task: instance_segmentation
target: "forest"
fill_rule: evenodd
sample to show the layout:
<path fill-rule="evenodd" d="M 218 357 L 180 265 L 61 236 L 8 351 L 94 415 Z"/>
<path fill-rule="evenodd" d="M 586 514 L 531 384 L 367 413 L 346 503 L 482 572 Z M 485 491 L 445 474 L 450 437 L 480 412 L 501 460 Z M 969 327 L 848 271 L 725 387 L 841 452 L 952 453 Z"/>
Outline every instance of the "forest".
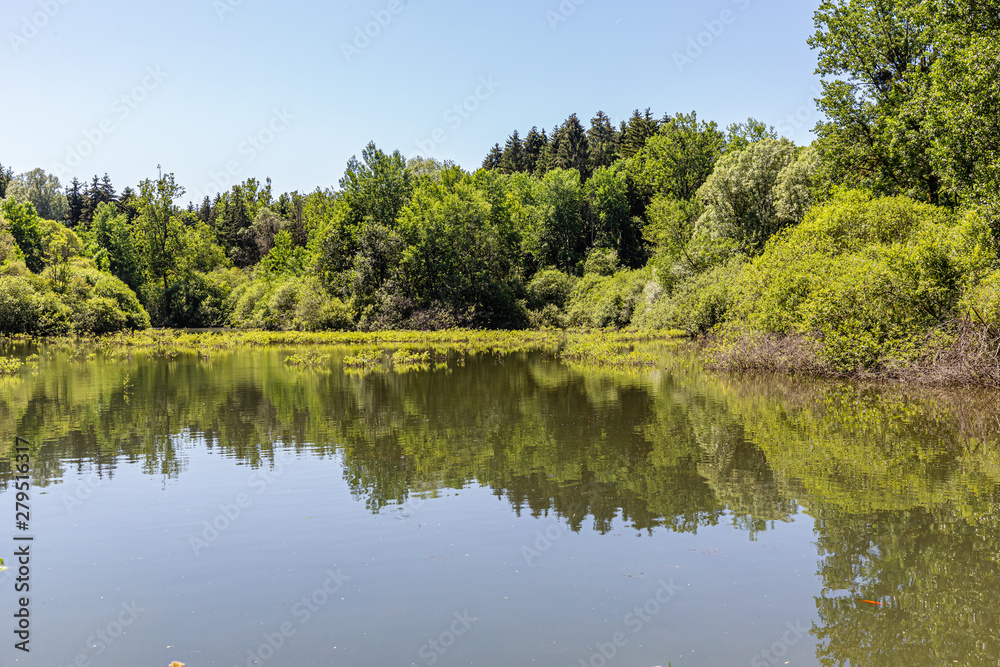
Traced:
<path fill-rule="evenodd" d="M 964 0 L 824 0 L 815 13 L 816 32 L 808 39 L 824 82 L 817 103 L 822 116 L 810 146 L 798 146 L 753 117 L 725 128 L 687 112 L 660 115 L 638 110 L 617 124 L 600 110 L 587 122 L 574 113 L 554 129 L 515 130 L 471 172 L 447 162 L 387 152 L 370 143 L 348 163 L 339 184 L 308 192 L 273 193 L 270 182 L 251 178 L 210 199 L 183 204 L 185 191 L 170 172 L 117 192 L 109 176 L 64 184 L 42 169 L 18 173 L 0 164 L 0 333 L 99 334 L 129 329 L 224 327 L 293 330 L 600 328 L 667 329 L 708 338 L 718 364 L 731 368 L 851 373 L 934 366 L 939 374 L 961 365 L 954 379 L 998 383 L 996 344 L 1000 322 L 1000 17 L 991 4 Z"/>

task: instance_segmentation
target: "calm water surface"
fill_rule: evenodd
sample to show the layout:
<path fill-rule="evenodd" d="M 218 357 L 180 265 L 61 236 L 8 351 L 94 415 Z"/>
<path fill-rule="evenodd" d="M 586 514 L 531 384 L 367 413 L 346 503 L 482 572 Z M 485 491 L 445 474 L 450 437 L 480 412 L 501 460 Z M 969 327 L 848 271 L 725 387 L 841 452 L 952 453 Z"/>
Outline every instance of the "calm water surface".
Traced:
<path fill-rule="evenodd" d="M 997 395 L 871 388 L 787 379 L 745 379 L 705 374 L 679 354 L 662 349 L 660 370 L 632 375 L 563 364 L 545 353 L 453 354 L 446 365 L 411 372 L 345 373 L 339 348 L 321 369 L 298 369 L 282 363 L 294 350 L 270 348 L 162 358 L 138 354 L 125 361 L 71 354 L 72 350 L 44 350 L 38 367 L 0 381 L 0 510 L 11 535 L 31 534 L 30 654 L 15 651 L 15 570 L 0 576 L 0 663 L 40 666 L 225 666 L 537 665 L 541 666 L 996 665 L 1000 662 L 1000 451 Z M 31 521 L 27 533 L 15 530 L 14 436 L 31 442 Z M 16 542 L 5 537 L 0 552 L 10 566 Z"/>

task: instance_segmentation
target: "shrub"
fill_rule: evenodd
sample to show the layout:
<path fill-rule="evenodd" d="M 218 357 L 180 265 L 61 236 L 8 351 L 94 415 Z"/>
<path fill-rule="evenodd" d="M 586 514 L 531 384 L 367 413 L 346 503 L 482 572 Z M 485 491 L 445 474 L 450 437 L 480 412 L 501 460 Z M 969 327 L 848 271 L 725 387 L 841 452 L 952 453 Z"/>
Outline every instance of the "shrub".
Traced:
<path fill-rule="evenodd" d="M 86 301 L 80 314 L 78 323 L 81 330 L 96 334 L 103 334 L 121 330 L 127 328 L 127 316 L 119 307 L 117 302 L 113 299 L 99 296 L 94 296 Z"/>
<path fill-rule="evenodd" d="M 307 331 L 336 330 L 345 330 L 353 327 L 349 308 L 338 298 L 330 296 L 317 278 L 308 278 L 300 285 L 294 319 L 296 329 Z"/>
<path fill-rule="evenodd" d="M 37 292 L 26 278 L 18 276 L 6 276 L 0 276 L 0 332 L 7 333 L 26 333 L 34 331 L 38 320 L 37 307 Z"/>
<path fill-rule="evenodd" d="M 619 268 L 619 259 L 617 251 L 607 248 L 599 248 L 595 247 L 588 253 L 587 258 L 584 264 L 584 275 L 612 276 Z"/>
<path fill-rule="evenodd" d="M 974 321 L 993 325 L 1000 324 L 1000 271 L 996 271 L 986 276 L 977 286 L 966 293 L 961 301 L 959 306 L 960 314 Z"/>
<path fill-rule="evenodd" d="M 254 280 L 239 286 L 234 289 L 231 297 L 236 304 L 230 317 L 230 323 L 234 326 L 252 328 L 265 328 L 266 310 L 266 298 L 269 286 L 264 282 L 259 280 Z"/>
<path fill-rule="evenodd" d="M 548 268 L 538 272 L 527 285 L 527 289 L 531 302 L 532 307 L 542 308 L 546 305 L 553 305 L 559 309 L 564 308 L 578 279 L 554 268 Z"/>
<path fill-rule="evenodd" d="M 833 371 L 850 372 L 909 363 L 919 356 L 932 330 L 954 320 L 962 294 L 997 266 L 989 228 L 979 217 L 968 215 L 957 221 L 950 211 L 898 197 L 875 199 L 864 192 L 848 191 L 838 193 L 831 203 L 812 209 L 800 226 L 779 234 L 741 274 L 740 295 L 733 307 L 734 325 L 748 332 L 803 335 L 819 341 L 818 354 Z"/>
<path fill-rule="evenodd" d="M 598 328 L 611 327 L 624 327 L 630 324 L 634 314 L 643 302 L 643 292 L 651 277 L 649 268 L 631 271 L 621 271 L 611 276 L 588 275 L 579 281 L 572 290 L 567 310 L 570 325 Z"/>
<path fill-rule="evenodd" d="M 104 298 L 112 300 L 123 316 L 123 325 L 118 329 L 125 328 L 135 330 L 142 330 L 150 327 L 150 319 L 148 314 L 141 304 L 133 291 L 121 280 L 109 274 L 102 274 L 93 287 L 93 293 L 96 298 Z"/>
<path fill-rule="evenodd" d="M 736 256 L 726 263 L 715 267 L 703 273 L 692 276 L 677 286 L 672 294 L 655 297 L 649 308 L 640 312 L 633 323 L 641 329 L 679 329 L 692 336 L 706 333 L 725 321 L 737 295 L 736 291 L 745 263 L 743 256 Z"/>

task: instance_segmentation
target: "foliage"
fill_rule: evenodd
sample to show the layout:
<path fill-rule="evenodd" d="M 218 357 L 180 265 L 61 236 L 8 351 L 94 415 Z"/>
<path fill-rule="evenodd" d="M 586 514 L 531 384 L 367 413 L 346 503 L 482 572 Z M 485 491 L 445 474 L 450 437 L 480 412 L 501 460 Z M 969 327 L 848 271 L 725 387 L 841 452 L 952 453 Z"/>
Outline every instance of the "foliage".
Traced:
<path fill-rule="evenodd" d="M 618 254 L 615 250 L 601 247 L 594 247 L 588 254 L 584 266 L 584 275 L 610 276 L 617 272 L 620 267 Z"/>
<path fill-rule="evenodd" d="M 641 329 L 681 330 L 691 337 L 706 334 L 725 321 L 738 294 L 738 287 L 744 266 L 744 258 L 738 255 L 726 262 L 701 273 L 694 274 L 674 287 L 670 294 L 660 294 L 647 309 L 640 311 L 633 323 Z"/>
<path fill-rule="evenodd" d="M 538 272 L 527 285 L 527 290 L 532 302 L 532 307 L 540 308 L 550 304 L 558 308 L 563 308 L 568 301 L 578 278 L 553 268 L 548 268 Z"/>
<path fill-rule="evenodd" d="M 291 331 L 343 330 L 354 328 L 349 307 L 336 297 L 329 295 L 316 277 L 300 278 L 286 276 L 277 280 L 257 279 L 238 285 L 232 289 L 230 300 L 234 304 L 229 321 L 235 327 Z"/>
<path fill-rule="evenodd" d="M 44 261 L 39 218 L 31 202 L 20 203 L 13 198 L 8 198 L 0 202 L 0 216 L 4 221 L 20 251 L 28 268 L 35 272 L 40 271 L 44 265 Z"/>
<path fill-rule="evenodd" d="M 764 139 L 747 145 L 744 149 L 726 153 L 718 162 L 714 170 L 697 192 L 698 198 L 707 208 L 697 224 L 714 236 L 733 239 L 744 252 L 757 253 L 775 232 L 794 221 L 780 218 L 777 213 L 775 189 L 780 175 L 795 159 L 795 146 L 788 140 Z"/>
<path fill-rule="evenodd" d="M 585 276 L 574 286 L 566 309 L 570 326 L 582 326 L 590 328 L 603 328 L 607 327 L 622 328 L 628 326 L 632 321 L 635 314 L 645 306 L 643 294 L 651 276 L 649 269 L 620 271 L 610 276 L 591 274 Z"/>
<path fill-rule="evenodd" d="M 657 194 L 684 200 L 691 199 L 712 173 L 716 162 L 724 152 L 725 137 L 714 122 L 698 121 L 696 113 L 678 114 L 659 129 L 656 135 L 651 137 L 639 151 L 622 166 L 629 174 L 647 204 Z"/>
<path fill-rule="evenodd" d="M 973 214 L 957 219 L 949 211 L 903 198 L 877 198 L 855 191 L 840 192 L 831 203 L 813 209 L 801 225 L 777 236 L 743 274 L 741 297 L 735 307 L 734 330 L 798 334 L 815 337 L 821 343 L 820 354 L 834 370 L 853 371 L 910 363 L 917 358 L 930 331 L 954 318 L 962 294 L 996 267 L 997 259 L 988 227 Z"/>
<path fill-rule="evenodd" d="M 59 180 L 56 176 L 46 173 L 41 167 L 14 177 L 7 188 L 5 196 L 23 204 L 30 203 L 34 208 L 40 218 L 60 222 L 65 220 L 68 210 L 66 197 L 62 192 Z"/>

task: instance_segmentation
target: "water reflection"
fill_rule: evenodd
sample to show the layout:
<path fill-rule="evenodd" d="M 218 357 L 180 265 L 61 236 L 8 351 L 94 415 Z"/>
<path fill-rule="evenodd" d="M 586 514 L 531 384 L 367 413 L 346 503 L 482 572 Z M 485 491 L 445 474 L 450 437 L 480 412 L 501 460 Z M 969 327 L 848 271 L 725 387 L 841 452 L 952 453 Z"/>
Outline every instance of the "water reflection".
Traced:
<path fill-rule="evenodd" d="M 789 379 L 716 377 L 680 360 L 667 370 L 635 376 L 564 365 L 539 352 L 453 357 L 445 367 L 405 373 L 344 374 L 337 349 L 328 368 L 300 370 L 282 363 L 289 350 L 268 349 L 175 358 L 75 359 L 66 353 L 43 355 L 43 364 L 0 386 L 0 485 L 10 481 L 9 448 L 16 434 L 35 443 L 34 486 L 44 488 L 75 469 L 112 479 L 122 461 L 140 465 L 145 474 L 176 478 L 186 471 L 185 444 L 194 440 L 242 465 L 269 467 L 283 448 L 339 458 L 352 495 L 372 512 L 475 483 L 489 488 L 518 514 L 553 515 L 574 532 L 586 524 L 603 534 L 625 526 L 644 535 L 663 530 L 694 534 L 701 528 L 727 522 L 753 538 L 803 511 L 814 519 L 822 593 L 815 598 L 820 623 L 814 630 L 820 664 L 994 664 L 1000 652 L 1000 632 L 994 610 L 1000 608 L 1000 538 L 997 511 L 1000 464 L 996 396 L 964 392 L 911 391 Z"/>

